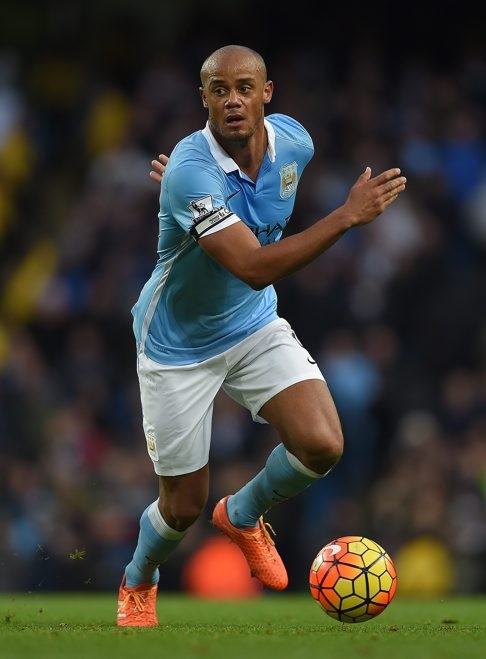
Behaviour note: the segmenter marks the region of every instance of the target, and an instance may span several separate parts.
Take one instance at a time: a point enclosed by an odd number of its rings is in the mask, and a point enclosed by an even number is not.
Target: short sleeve
[[[197,164],[182,164],[167,172],[164,178],[161,196],[161,209],[162,215],[166,212],[172,216],[180,226],[196,240],[207,234],[226,227],[239,219],[225,205],[226,187],[223,175],[218,171],[202,162]]]

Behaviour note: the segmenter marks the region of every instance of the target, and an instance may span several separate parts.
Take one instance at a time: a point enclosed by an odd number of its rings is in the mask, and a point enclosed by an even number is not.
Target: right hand
[[[159,160],[155,159],[151,161],[152,169],[149,174],[150,177],[159,184],[160,184],[164,175],[166,167],[169,157],[165,154],[161,154],[158,156]]]
[[[406,178],[401,175],[401,170],[397,168],[387,170],[371,179],[371,167],[366,167],[365,171],[361,174],[351,189],[344,205],[346,212],[350,214],[353,226],[363,225],[372,221],[394,202],[405,189],[406,185]]]

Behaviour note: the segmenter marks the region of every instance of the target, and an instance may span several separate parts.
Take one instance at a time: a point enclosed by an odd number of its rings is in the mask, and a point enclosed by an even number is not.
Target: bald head
[[[266,81],[267,77],[266,65],[261,55],[250,48],[239,45],[228,45],[220,48],[207,57],[203,64],[200,72],[201,82],[204,87],[209,77],[215,75],[217,71],[231,63],[238,63],[243,68],[249,69],[259,73],[262,77],[263,81]]]

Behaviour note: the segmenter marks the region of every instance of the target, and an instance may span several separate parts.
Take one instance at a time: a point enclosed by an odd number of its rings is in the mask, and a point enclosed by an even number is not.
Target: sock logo
[[[278,491],[274,489],[272,490],[275,495],[275,497],[272,497],[273,500],[279,502],[286,500],[288,500],[289,497],[285,495],[278,492]]]
[[[149,556],[145,555],[145,558],[148,564],[156,568],[160,565],[160,561],[152,559]]]

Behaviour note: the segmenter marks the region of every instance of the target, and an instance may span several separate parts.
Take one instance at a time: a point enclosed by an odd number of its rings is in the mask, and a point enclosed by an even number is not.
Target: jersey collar
[[[238,166],[235,162],[223,149],[215,139],[209,127],[209,122],[207,122],[205,128],[201,131],[207,141],[212,155],[220,167],[227,173],[238,171],[241,173]],[[264,119],[264,124],[267,134],[268,145],[267,149],[267,153],[271,162],[275,162],[276,155],[275,142],[275,132],[273,127],[267,119]]]

